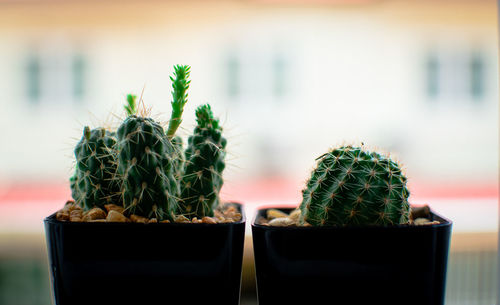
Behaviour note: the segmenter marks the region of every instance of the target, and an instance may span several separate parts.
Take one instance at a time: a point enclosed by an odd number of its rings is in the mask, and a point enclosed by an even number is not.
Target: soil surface
[[[300,216],[300,210],[296,209],[288,214],[284,212],[277,209],[269,209],[265,218],[261,217],[257,220],[257,224],[269,226],[312,226],[308,223],[300,224],[299,220]],[[431,221],[431,214],[430,209],[428,205],[422,206],[412,206],[410,212],[410,221],[407,225],[430,225],[439,224],[439,221]]]
[[[171,221],[167,220],[159,221],[155,218],[148,218],[134,214],[128,215],[123,207],[113,204],[105,205],[105,210],[98,208],[94,208],[86,211],[80,206],[73,201],[68,201],[63,208],[56,213],[56,220],[70,222],[122,222],[151,223],[170,223]],[[194,217],[190,219],[182,215],[175,215],[173,222],[178,223],[205,223],[209,224],[226,223],[238,222],[242,219],[242,215],[234,205],[227,204],[214,211],[214,217],[204,217],[200,219]]]

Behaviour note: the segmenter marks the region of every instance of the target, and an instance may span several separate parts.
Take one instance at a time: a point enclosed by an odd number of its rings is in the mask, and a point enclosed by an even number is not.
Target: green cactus
[[[303,191],[303,200],[300,206],[301,212],[301,224],[308,223],[315,226],[346,225],[388,225],[409,223],[409,205],[408,200],[409,192],[406,186],[407,179],[403,174],[398,164],[387,157],[374,152],[366,151],[359,147],[344,146],[332,150],[319,158],[317,166]]]
[[[171,118],[169,124],[167,131],[167,136],[170,140],[173,138],[177,129],[182,121],[181,117],[183,112],[184,105],[187,103],[187,99],[188,95],[186,92],[189,87],[190,83],[189,77],[190,75],[190,66],[184,65],[175,65],[174,68],[174,77],[170,77],[172,84],[173,89],[172,93],[173,101],[171,102],[172,108]]]
[[[86,125],[81,139],[78,143],[74,151],[77,163],[74,176],[70,178],[70,182],[72,191],[72,195],[76,203],[80,204],[84,209],[90,209],[96,207],[103,208],[105,204],[111,203],[119,191],[118,187],[115,180],[116,168],[116,155],[114,150],[114,146],[116,142],[114,135],[103,128],[98,128],[91,130]]]
[[[174,176],[177,181],[181,181],[183,175],[185,158],[183,148],[183,142],[181,137],[177,136],[175,136],[171,141],[172,144],[174,149],[174,153],[172,157],[173,168],[174,172]]]
[[[70,177],[70,185],[72,196],[76,203],[83,205],[82,203],[84,198],[85,198],[85,194],[83,191],[85,188],[85,182],[82,178],[84,174],[80,171],[79,171],[77,166],[76,165],[75,170],[75,171],[72,177]]]
[[[190,67],[177,65],[172,78],[173,96],[171,117],[166,133],[158,122],[146,116],[146,110],[138,113],[137,96],[129,94],[124,108],[128,116],[114,133],[101,128],[93,130],[85,128],[83,137],[75,150],[77,161],[75,173],[70,179],[72,194],[76,201],[88,209],[97,206],[103,208],[105,203],[117,202],[121,198],[126,214],[134,214],[160,220],[171,220],[178,213],[191,217],[214,216],[214,210],[219,204],[219,192],[223,184],[222,175],[225,165],[224,161],[226,141],[222,136],[222,129],[208,104],[196,109],[197,125],[193,135],[189,137],[187,150],[183,151],[182,139],[175,134],[181,122],[181,118],[188,94]]]
[[[182,191],[181,195],[180,212],[187,216],[192,217],[214,216],[214,210],[219,204],[219,192],[223,184],[222,173],[225,167],[224,159],[225,155],[226,139],[222,137],[222,130],[218,120],[214,118],[209,104],[198,107],[196,111],[197,125],[194,130],[194,134],[188,138],[188,146],[185,153],[186,159],[184,173],[181,186]]]
[[[123,205],[127,213],[141,215],[149,218],[153,217],[160,220],[171,219],[176,207],[176,200],[179,194],[178,184],[173,176],[173,170],[170,157],[173,151],[173,146],[165,136],[164,131],[160,124],[149,118],[145,118],[137,115],[135,96],[129,95],[127,99],[128,104],[125,108],[129,115],[119,127],[117,132],[118,174],[122,181],[121,190],[123,198]]]

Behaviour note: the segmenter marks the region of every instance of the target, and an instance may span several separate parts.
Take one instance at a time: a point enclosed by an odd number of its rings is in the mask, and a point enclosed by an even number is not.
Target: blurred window
[[[76,101],[81,101],[84,95],[86,70],[86,62],[84,57],[80,54],[73,56],[72,65],[73,96]]]
[[[276,98],[280,98],[283,97],[287,89],[286,86],[286,75],[287,63],[283,55],[284,54],[275,54],[273,61],[273,76],[274,78],[273,93]]]
[[[38,103],[40,98],[41,76],[41,68],[40,57],[34,54],[30,54],[27,59],[26,74],[26,83],[27,95],[30,102],[34,104]]]
[[[235,97],[239,96],[240,92],[240,79],[241,67],[240,63],[238,59],[235,55],[230,55],[227,60],[227,93],[229,97]]]
[[[470,59],[470,67],[469,65],[470,73],[470,91],[471,97],[475,100],[481,100],[484,96],[485,68],[484,57],[481,53],[477,52],[473,52]]]
[[[434,99],[438,97],[439,93],[440,64],[438,56],[435,52],[432,52],[427,55],[426,64],[426,94],[430,99]]]
[[[25,93],[31,104],[58,104],[81,103],[85,97],[87,73],[87,64],[85,56],[81,54],[65,53],[67,52],[56,53],[48,51],[28,55],[27,60]]]
[[[471,52],[460,50],[449,50],[441,52],[433,51],[427,53],[425,63],[425,93],[428,99],[432,101],[438,101],[441,103],[454,103],[458,102],[473,103],[483,100],[487,92],[485,86],[487,82],[486,69],[486,58],[483,52]]]

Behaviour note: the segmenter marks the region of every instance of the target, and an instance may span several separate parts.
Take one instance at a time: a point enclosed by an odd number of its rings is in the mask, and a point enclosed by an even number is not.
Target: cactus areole
[[[303,200],[300,206],[301,212],[301,224],[308,223],[314,226],[376,225],[405,224],[409,222],[409,192],[406,186],[407,179],[403,174],[399,165],[387,157],[375,152],[367,151],[360,147],[344,146],[332,150],[318,158],[317,166],[303,191]]]

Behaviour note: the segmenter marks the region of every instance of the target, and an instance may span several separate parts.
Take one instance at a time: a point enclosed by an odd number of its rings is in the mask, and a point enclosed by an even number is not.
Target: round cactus
[[[196,111],[197,123],[193,135],[188,138],[188,146],[185,153],[186,159],[184,172],[181,189],[182,191],[181,196],[182,200],[180,204],[181,213],[191,217],[214,216],[214,210],[220,203],[219,192],[223,184],[222,173],[225,167],[224,159],[225,155],[226,139],[222,136],[222,130],[218,120],[214,118],[209,104],[198,107]]]
[[[84,209],[90,209],[96,207],[104,208],[104,205],[111,202],[118,193],[119,189],[114,178],[116,173],[116,155],[114,150],[114,146],[116,142],[114,135],[103,128],[97,128],[92,130],[85,126],[82,138],[78,143],[74,151],[77,163],[74,176],[70,178],[70,182],[72,191],[72,195],[76,202],[81,205]]]
[[[379,153],[366,151],[359,147],[344,146],[333,150],[319,157],[317,166],[303,191],[303,200],[300,206],[302,223],[306,222],[314,226],[376,225],[406,224],[409,220],[409,205],[408,200],[409,192],[406,186],[407,180],[397,163]]]

